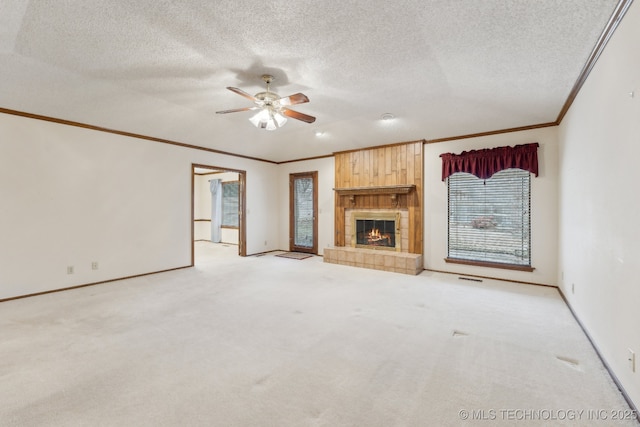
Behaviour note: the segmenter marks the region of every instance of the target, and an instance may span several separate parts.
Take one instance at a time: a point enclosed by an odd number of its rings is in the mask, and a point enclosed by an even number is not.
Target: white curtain
[[[211,216],[211,241],[215,243],[221,242],[221,233],[222,211],[222,179],[214,179],[210,181],[210,190],[212,195]]]

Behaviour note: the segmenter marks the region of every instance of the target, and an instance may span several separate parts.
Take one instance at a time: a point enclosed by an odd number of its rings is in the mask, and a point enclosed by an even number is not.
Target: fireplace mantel
[[[416,184],[410,184],[408,185],[400,185],[378,186],[356,187],[334,188],[334,191],[340,196],[348,196],[350,201],[355,205],[355,196],[362,195],[379,195],[386,194],[390,195],[393,204],[397,204],[397,194],[407,194],[416,189]]]

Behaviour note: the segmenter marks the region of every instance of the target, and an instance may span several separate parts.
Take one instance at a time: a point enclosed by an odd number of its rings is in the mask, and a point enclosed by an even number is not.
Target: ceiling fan
[[[246,111],[259,111],[249,119],[257,128],[269,130],[274,130],[283,126],[286,122],[288,117],[303,121],[307,123],[313,123],[317,118],[290,109],[289,106],[309,102],[308,97],[302,93],[298,93],[285,97],[281,97],[277,94],[270,91],[270,85],[275,78],[271,75],[264,74],[261,79],[266,83],[266,91],[258,93],[254,96],[238,88],[232,87],[227,87],[227,89],[240,95],[254,102],[256,106],[221,111],[217,111],[217,114],[222,114]]]

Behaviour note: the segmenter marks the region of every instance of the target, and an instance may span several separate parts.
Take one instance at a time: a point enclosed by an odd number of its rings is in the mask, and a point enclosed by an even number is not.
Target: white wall
[[[640,14],[640,4],[634,2],[617,29],[560,126],[560,142],[559,159],[561,172],[559,189],[560,199],[560,250],[559,281],[561,289],[593,340],[636,406],[640,406],[640,285],[638,278],[640,261],[640,199],[638,185],[640,181]],[[637,353],[636,372],[632,374],[627,359],[629,347]],[[634,98],[628,94],[635,90]]]
[[[279,205],[277,198],[267,197],[277,179],[277,165],[269,163],[229,156],[5,114],[0,114],[0,280],[0,299],[187,266],[191,263],[191,185],[192,163],[212,165],[247,171],[247,254],[277,249],[278,232],[272,225],[277,222]],[[76,273],[68,275],[66,269],[72,264]],[[93,261],[99,262],[99,270],[90,269]]]
[[[318,171],[318,254],[322,255],[325,247],[333,246],[334,240],[334,212],[335,200],[333,191],[335,179],[335,161],[333,157],[280,164],[279,169],[278,183],[279,195],[279,207],[281,214],[278,221],[280,233],[279,244],[279,250],[289,250],[289,174]]]
[[[428,269],[502,279],[549,285],[557,285],[557,179],[558,175],[557,158],[557,127],[550,127],[525,131],[458,140],[424,145],[424,213],[425,217],[424,232],[424,267]],[[446,263],[443,259],[447,257],[447,184],[441,180],[442,172],[442,160],[440,154],[449,152],[456,153],[471,150],[523,144],[537,141],[540,145],[538,150],[539,176],[531,179],[531,234],[532,246],[531,251],[533,272],[526,272]]]

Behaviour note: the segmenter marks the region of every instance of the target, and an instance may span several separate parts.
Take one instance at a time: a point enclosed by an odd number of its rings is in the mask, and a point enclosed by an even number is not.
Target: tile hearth
[[[398,252],[382,250],[345,247],[332,247],[324,249],[324,262],[385,271],[415,275],[420,274],[423,270],[423,266],[422,255],[403,252]]]

